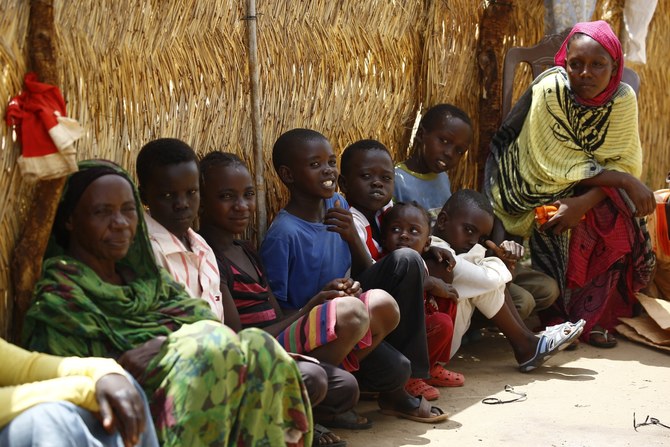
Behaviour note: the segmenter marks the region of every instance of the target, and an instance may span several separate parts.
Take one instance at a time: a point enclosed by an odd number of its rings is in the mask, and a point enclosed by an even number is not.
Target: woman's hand
[[[655,211],[656,203],[653,192],[643,183],[636,177],[628,173],[609,170],[603,170],[601,173],[593,177],[580,181],[581,186],[589,186],[612,187],[624,189],[635,206],[635,215],[638,217],[647,216]]]
[[[575,228],[579,223],[582,218],[589,209],[580,196],[560,199],[552,204],[557,207],[557,211],[553,217],[540,227],[540,231],[545,232],[553,231],[554,234],[559,234],[569,229]]]
[[[146,424],[144,406],[140,393],[127,378],[119,374],[108,374],[97,380],[95,392],[103,427],[110,433],[118,429],[126,447],[138,445]]]
[[[160,350],[167,337],[163,336],[158,336],[153,339],[146,342],[138,347],[131,350],[127,351],[117,360],[120,365],[129,372],[136,380],[140,381],[145,373],[148,366],[151,361]]]
[[[640,217],[646,216],[653,213],[656,208],[656,200],[653,191],[638,179],[630,174],[624,188],[635,207],[635,216]]]

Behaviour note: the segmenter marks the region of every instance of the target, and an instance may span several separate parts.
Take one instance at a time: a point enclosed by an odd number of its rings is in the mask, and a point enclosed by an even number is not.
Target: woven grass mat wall
[[[290,2],[283,0],[258,1],[258,31],[265,177],[267,181],[269,218],[284,204],[288,194],[273,173],[270,157],[272,143],[283,132],[294,127],[312,127],[329,137],[336,153],[359,138],[376,138],[388,145],[397,160],[404,160],[417,111],[440,102],[451,102],[467,110],[477,126],[479,91],[476,54],[480,18],[488,2],[429,0],[385,1],[379,0]],[[132,171],[139,147],[151,139],[164,136],[181,137],[202,154],[215,149],[234,152],[249,161],[253,172],[246,34],[246,1],[236,0],[209,2],[186,0],[134,2],[121,0],[113,2],[55,2],[60,85],[68,104],[68,113],[86,126],[87,134],[77,145],[80,159],[95,157],[112,159]],[[642,79],[641,102],[641,126],[645,150],[659,158],[644,171],[648,179],[667,168],[668,151],[660,148],[669,140],[667,120],[656,119],[670,113],[670,103],[654,93],[668,80],[667,68],[655,62],[668,48],[668,5],[659,4],[648,41],[649,65],[637,69]],[[0,126],[1,185],[0,208],[0,336],[8,336],[11,308],[8,264],[24,218],[31,187],[20,180],[14,165],[20,151],[6,126]],[[4,104],[20,90],[27,59],[25,40],[28,23],[28,1],[0,0],[0,59],[3,69],[0,79],[0,98]],[[512,35],[505,37],[504,47],[534,44],[544,34],[542,2],[516,2]],[[474,150],[451,175],[456,187],[477,185]]]
[[[423,111],[438,103],[451,103],[463,109],[472,118],[475,138],[468,153],[462,158],[459,166],[450,174],[452,183],[458,188],[462,187],[475,188],[479,183],[477,178],[476,149],[479,143],[478,138],[479,129],[477,120],[479,101],[478,71],[476,58],[477,42],[480,21],[483,10],[483,3],[464,0],[459,1],[428,1],[426,25],[424,36],[423,64],[422,79],[425,84],[420,100]],[[398,158],[403,159],[407,157],[409,151],[403,151]]]
[[[3,120],[0,124],[0,293],[0,337],[7,338],[12,312],[9,273],[9,261],[25,215],[26,207],[32,188],[22,182],[16,164],[19,148],[15,145],[13,132],[4,124],[4,111],[10,99],[21,89],[27,64],[28,56],[25,40],[27,31],[29,2],[18,0],[1,0],[0,5],[0,70],[0,108]]]
[[[670,94],[668,94],[667,85],[670,80],[670,68],[666,62],[667,56],[670,51],[670,1],[659,1],[654,16],[650,25],[649,34],[646,42],[647,64],[627,64],[640,75],[641,83],[638,101],[641,143],[644,150],[644,165],[642,179],[645,183],[654,189],[659,189],[666,186],[664,180],[670,169]]]
[[[664,180],[670,169],[670,121],[667,117],[670,112],[670,97],[664,87],[670,78],[670,67],[663,62],[670,48],[670,2],[659,1],[651,23],[646,43],[647,64],[625,63],[636,71],[642,80],[638,99],[640,136],[644,154],[644,162],[642,180],[654,190],[665,186]],[[510,36],[505,46],[531,46],[538,42],[544,34],[544,8],[540,2],[516,2],[513,24],[510,29],[515,30],[515,34]],[[599,0],[591,20],[606,20],[619,34],[623,26],[623,0]],[[519,69],[515,77],[515,98],[518,98],[530,81],[530,69]]]

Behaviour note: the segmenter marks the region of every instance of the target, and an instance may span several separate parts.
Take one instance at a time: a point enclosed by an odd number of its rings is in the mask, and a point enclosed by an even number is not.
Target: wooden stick
[[[483,186],[484,176],[484,170],[489,152],[489,145],[492,137],[502,122],[501,109],[502,102],[501,97],[502,79],[500,75],[504,58],[502,54],[503,42],[503,37],[509,34],[509,26],[514,6],[514,0],[503,3],[492,2],[485,10],[481,20],[480,31],[480,38],[478,44],[477,58],[479,69],[480,98],[479,103],[479,148],[477,154],[477,175],[479,187]]]
[[[259,246],[265,235],[267,227],[266,182],[264,178],[265,159],[262,144],[262,131],[260,105],[260,97],[259,68],[257,54],[257,21],[256,4],[255,0],[248,0],[248,12],[247,16],[248,38],[248,60],[250,76],[250,88],[252,111],[251,119],[252,123],[253,141],[253,147],[257,209],[256,223],[257,227],[256,242]]]
[[[16,245],[12,262],[12,279],[14,287],[14,306],[13,332],[16,342],[20,339],[25,314],[31,302],[34,287],[41,273],[42,261],[50,235],[52,225],[66,177],[57,179],[41,181],[36,185],[21,237]],[[42,82],[59,85],[54,40],[56,35],[53,12],[53,0],[31,0],[28,41],[32,68],[38,75]]]

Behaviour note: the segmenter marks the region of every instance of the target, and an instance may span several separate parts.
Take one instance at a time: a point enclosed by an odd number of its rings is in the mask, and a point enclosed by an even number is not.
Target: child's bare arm
[[[324,221],[327,226],[328,231],[336,232],[348,245],[352,256],[351,275],[355,277],[366,269],[372,265],[372,261],[358,234],[350,211],[339,206],[339,201],[336,201],[336,206],[327,210]]]
[[[452,268],[446,268],[445,263],[432,258],[429,259],[425,259],[425,261],[431,276],[438,278],[449,284],[453,283],[453,270],[452,263],[448,265]],[[455,265],[455,261],[452,256],[451,259],[453,261],[453,265]]]
[[[453,279],[453,272],[451,269],[447,270],[443,262],[439,262],[435,259],[429,259],[425,261],[429,271],[429,275],[424,282],[424,292],[436,297],[441,297],[449,299],[458,300],[458,293],[451,283]]]
[[[234,302],[234,300],[223,277],[222,277],[220,289],[222,296],[222,303],[224,311],[224,319],[223,323],[237,333],[242,330],[241,322],[238,310]]]
[[[433,268],[437,268],[438,264],[443,269],[445,269],[450,278],[445,282],[451,283],[453,277],[452,273],[456,263],[455,259],[451,252],[448,249],[431,245],[428,249],[428,251],[423,254],[424,259],[427,263],[431,261],[437,262],[433,264]]]
[[[432,276],[428,276],[424,282],[424,292],[432,296],[445,298],[454,300],[458,300],[458,293],[452,285],[447,283],[441,279]]]

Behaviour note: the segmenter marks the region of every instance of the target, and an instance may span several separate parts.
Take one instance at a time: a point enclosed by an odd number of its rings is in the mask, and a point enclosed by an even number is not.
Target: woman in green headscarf
[[[28,348],[58,355],[103,356],[117,358],[142,384],[150,399],[153,418],[163,445],[213,446],[309,445],[312,439],[310,406],[296,365],[272,337],[259,330],[245,330],[238,334],[217,322],[206,302],[193,298],[161,268],[155,265],[137,192],[126,172],[109,161],[85,161],[80,164],[80,170],[69,178],[59,206],[44,264],[42,276],[35,289],[35,298],[26,316],[23,339]]]

